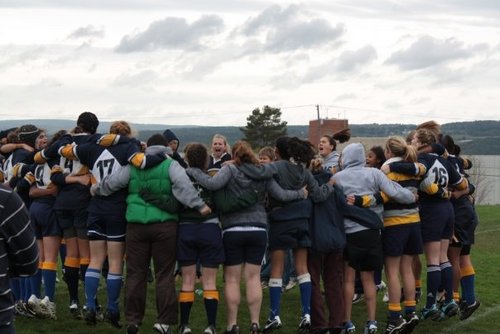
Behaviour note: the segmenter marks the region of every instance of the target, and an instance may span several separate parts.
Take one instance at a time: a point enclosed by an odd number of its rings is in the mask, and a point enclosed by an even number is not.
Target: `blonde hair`
[[[212,144],[215,139],[221,139],[224,143],[226,147],[226,152],[227,154],[230,150],[229,144],[225,136],[224,136],[220,134],[214,134],[214,136],[212,138]]]
[[[271,161],[274,161],[276,158],[275,152],[273,147],[267,146],[259,150],[258,155],[259,157],[264,156],[268,157]]]
[[[394,156],[403,158],[404,161],[413,162],[417,162],[417,154],[416,149],[412,146],[407,144],[407,143],[402,137],[398,136],[392,136],[387,139],[385,146],[386,150],[390,151]]]
[[[130,125],[126,121],[120,120],[121,121],[116,121],[111,124],[109,132],[112,134],[117,134],[127,136],[131,136],[132,132]]]
[[[430,145],[437,142],[436,137],[434,133],[430,130],[425,128],[421,128],[416,131],[415,135],[418,140],[422,145],[423,146]]]

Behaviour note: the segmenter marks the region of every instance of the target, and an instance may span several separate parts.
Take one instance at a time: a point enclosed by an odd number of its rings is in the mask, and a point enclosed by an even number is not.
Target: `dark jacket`
[[[24,204],[17,194],[8,189],[5,185],[0,185],[0,205],[2,209],[0,211],[0,326],[4,325],[8,325],[14,320],[14,297],[10,289],[10,279],[13,277],[27,277],[35,274],[38,269],[38,250],[35,237],[34,232],[30,225],[29,214]]]
[[[342,250],[346,243],[346,239],[344,225],[344,218],[348,218],[365,226],[378,222],[378,228],[382,227],[382,222],[376,213],[368,209],[358,207],[346,204],[345,196],[340,188],[334,186],[334,191],[326,201],[314,203],[310,224],[310,234],[312,242],[311,248],[316,251],[321,253],[325,253]],[[332,174],[323,170],[313,175],[320,186],[327,183]]]

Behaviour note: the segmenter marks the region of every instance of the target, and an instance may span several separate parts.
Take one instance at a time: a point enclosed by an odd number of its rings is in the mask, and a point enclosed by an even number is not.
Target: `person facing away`
[[[0,185],[0,276],[0,333],[5,334],[15,334],[14,319],[14,306],[12,292],[10,288],[10,277],[25,277],[33,275],[38,271],[38,251],[34,232],[30,225],[29,215],[24,204],[17,194],[4,185]]]

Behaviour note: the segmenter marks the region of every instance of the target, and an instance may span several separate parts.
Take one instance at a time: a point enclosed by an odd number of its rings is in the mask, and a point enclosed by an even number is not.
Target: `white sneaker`
[[[157,323],[155,323],[153,327],[154,330],[159,334],[172,334],[172,332],[169,325]]]
[[[27,305],[29,313],[30,311],[33,315],[43,317],[43,314],[40,303],[41,303],[41,300],[36,297],[36,295],[32,294],[28,300]]]
[[[56,307],[55,303],[50,301],[48,297],[47,296],[42,299],[40,303],[40,307],[45,317],[55,320],[57,319],[56,314]]]
[[[385,291],[383,296],[382,301],[386,303],[389,302],[389,298],[388,293],[389,292]]]
[[[381,283],[377,285],[376,286],[377,293],[379,291],[386,290],[387,286],[385,282],[383,281],[381,281]]]

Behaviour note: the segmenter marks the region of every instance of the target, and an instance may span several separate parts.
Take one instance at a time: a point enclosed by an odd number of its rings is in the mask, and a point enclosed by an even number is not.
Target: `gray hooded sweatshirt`
[[[341,187],[345,195],[368,195],[378,193],[382,191],[391,198],[400,203],[407,204],[415,202],[415,196],[411,191],[388,179],[384,173],[375,168],[365,167],[365,151],[363,145],[359,143],[352,143],[345,147],[342,153],[340,162],[342,170],[336,173],[333,177],[337,186]],[[344,222],[346,234],[353,233],[369,229],[351,220],[346,218]],[[383,205],[381,204],[370,207],[370,209],[377,213],[382,221]]]
[[[272,169],[246,164],[239,166],[229,164],[222,167],[218,173],[212,177],[208,175],[198,168],[189,168],[185,171],[196,180],[201,185],[207,189],[214,191],[225,187],[231,189],[232,193],[239,194],[245,189],[252,188],[260,194],[260,200],[253,205],[235,212],[221,214],[221,220],[223,229],[227,229],[232,227],[249,226],[263,228],[267,228],[267,214],[264,206],[265,192],[268,192],[271,196],[283,201],[290,201],[304,198],[305,194],[302,190],[285,190],[280,187],[272,177],[274,172]]]

